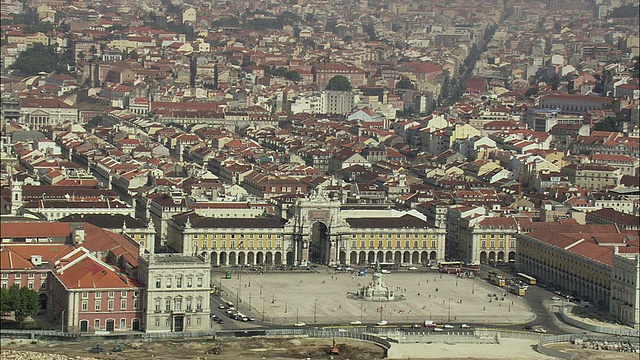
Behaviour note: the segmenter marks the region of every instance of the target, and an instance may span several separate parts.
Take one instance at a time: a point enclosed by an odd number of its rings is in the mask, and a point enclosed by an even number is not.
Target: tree
[[[24,75],[35,75],[43,71],[48,73],[53,71],[62,72],[66,72],[66,66],[55,50],[54,46],[46,46],[40,43],[35,43],[35,44],[19,54],[16,62],[11,67]]]
[[[415,86],[410,79],[405,77],[406,78],[404,78],[396,84],[396,88],[399,89],[408,89],[412,90],[415,89]]]
[[[602,121],[595,124],[594,129],[594,130],[599,131],[609,131],[613,132],[618,131],[618,129],[619,119],[615,117],[607,117]]]
[[[29,317],[35,316],[40,309],[40,305],[38,293],[33,290],[26,287],[20,288],[16,283],[8,289],[1,289],[3,290],[0,294],[1,299],[0,300],[1,308],[3,313],[9,312],[13,312],[16,322],[22,323]]]
[[[349,80],[345,77],[340,75],[335,75],[337,76],[332,77],[329,81],[326,88],[327,90],[344,91],[350,91],[351,89],[351,85]]]
[[[293,70],[286,72],[284,78],[296,82],[301,80],[302,79],[298,72]]]

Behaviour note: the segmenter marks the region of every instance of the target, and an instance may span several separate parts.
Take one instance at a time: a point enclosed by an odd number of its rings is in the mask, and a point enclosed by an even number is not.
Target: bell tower
[[[22,187],[23,183],[18,181],[12,180],[11,185],[11,211],[12,215],[18,215],[19,210],[23,204],[23,198]]]

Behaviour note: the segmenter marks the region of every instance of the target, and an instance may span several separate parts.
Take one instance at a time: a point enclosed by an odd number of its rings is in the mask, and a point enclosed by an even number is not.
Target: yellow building
[[[575,222],[566,221],[562,223],[548,223],[527,234],[517,234],[517,265],[519,270],[547,284],[552,284],[581,299],[589,301],[594,305],[600,308],[609,308],[613,246],[600,246],[597,239],[604,236],[610,239],[613,234],[621,235],[613,225],[580,225]]]
[[[8,43],[17,44],[21,44],[32,45],[36,43],[41,43],[45,45],[49,45],[49,39],[46,34],[40,32],[32,34],[26,34],[19,32],[9,32],[6,37]]]

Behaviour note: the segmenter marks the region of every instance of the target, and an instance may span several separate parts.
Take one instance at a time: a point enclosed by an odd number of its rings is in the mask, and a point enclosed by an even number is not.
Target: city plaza
[[[241,300],[241,306],[250,306],[252,315],[258,320],[264,318],[266,322],[281,325],[291,325],[297,322],[325,324],[348,324],[352,322],[375,323],[383,319],[390,324],[399,323],[424,324],[424,320],[432,320],[439,324],[449,323],[510,324],[524,323],[533,319],[534,315],[523,299],[509,293],[503,296],[505,290],[489,284],[479,278],[472,279],[434,272],[396,272],[384,275],[383,280],[389,288],[395,291],[395,301],[367,301],[348,298],[348,294],[354,294],[371,281],[371,272],[363,276],[322,269],[317,272],[299,273],[262,273],[257,272],[233,273],[231,279],[224,279],[224,273],[215,273],[212,279],[215,286],[222,285],[222,299],[234,302]],[[499,300],[487,294],[496,294]],[[382,306],[382,316],[379,310]]]

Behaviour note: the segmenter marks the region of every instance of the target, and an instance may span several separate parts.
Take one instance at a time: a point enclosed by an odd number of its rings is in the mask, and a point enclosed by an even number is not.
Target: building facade
[[[139,280],[147,289],[143,311],[145,315],[142,327],[147,332],[174,332],[207,330],[211,328],[210,315],[211,266],[202,256],[188,256],[177,254],[155,254],[139,258]]]
[[[625,325],[630,326],[636,329],[640,329],[640,256],[637,251],[630,253],[623,253],[617,247],[613,259],[613,263],[611,277],[611,292],[610,313],[616,317],[619,321]]]

